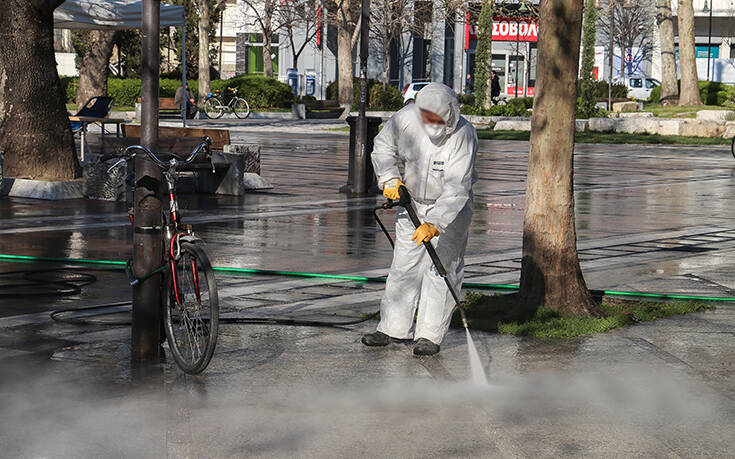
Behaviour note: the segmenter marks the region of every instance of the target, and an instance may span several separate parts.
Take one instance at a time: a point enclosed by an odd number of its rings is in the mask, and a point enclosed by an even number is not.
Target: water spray
[[[422,241],[423,244],[437,272],[444,280],[459,312],[462,324],[465,329],[469,353],[470,366],[474,383],[487,383],[487,379],[469,330],[465,308],[462,305],[458,293],[450,280],[446,270],[437,253],[435,248],[430,241]],[[388,209],[397,206],[405,208],[414,227],[417,228],[422,225],[411,202],[411,197],[406,187],[402,185],[398,188],[399,198],[397,202],[389,199],[386,203],[375,209]],[[377,215],[377,212],[374,213],[376,220],[386,235],[388,235],[392,246],[393,242],[384,226]]]

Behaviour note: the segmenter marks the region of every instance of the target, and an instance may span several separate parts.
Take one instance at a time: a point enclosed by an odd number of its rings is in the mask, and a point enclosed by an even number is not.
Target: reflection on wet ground
[[[735,429],[733,362],[735,357],[735,310],[725,306],[716,311],[665,320],[601,335],[560,342],[476,334],[481,356],[493,382],[489,389],[462,386],[469,372],[463,334],[451,331],[437,359],[413,359],[409,346],[394,344],[380,351],[361,347],[359,335],[374,328],[374,321],[344,329],[289,328],[264,325],[223,325],[217,351],[209,369],[199,378],[184,377],[170,361],[157,368],[158,378],[139,387],[129,367],[128,328],[55,323],[48,316],[48,310],[127,300],[131,296],[123,272],[109,267],[77,268],[97,278],[72,296],[0,296],[0,411],[19,422],[2,423],[0,441],[9,456],[295,456],[599,456],[622,455],[727,456]],[[733,190],[735,165],[725,147],[695,147],[578,145],[575,160],[577,222],[583,271],[591,288],[730,296],[735,288],[732,276],[735,228],[728,200]],[[390,245],[373,221],[371,209],[382,201],[379,196],[349,198],[336,191],[346,181],[347,135],[335,132],[292,133],[252,122],[252,129],[232,129],[234,142],[262,142],[262,175],[277,186],[272,191],[237,197],[181,195],[184,217],[207,242],[214,265],[222,266],[384,276],[391,259]],[[79,200],[50,203],[6,197],[0,200],[0,254],[125,260],[129,255],[131,236],[125,204]],[[474,217],[467,259],[467,278],[471,282],[518,283],[528,143],[524,142],[481,141]],[[352,318],[377,309],[383,284],[254,275],[217,275],[224,315],[335,320]],[[53,268],[57,265],[0,263],[0,272]],[[385,211],[385,224],[392,229],[392,214]],[[126,319],[126,310],[106,319]]]

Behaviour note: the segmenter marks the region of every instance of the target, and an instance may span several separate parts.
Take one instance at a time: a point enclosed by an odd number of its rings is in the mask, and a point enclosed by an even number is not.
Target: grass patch
[[[702,110],[725,110],[725,107],[714,105],[692,106],[685,106],[669,105],[665,106],[657,104],[645,104],[643,111],[653,113],[656,118],[696,118],[696,112]]]
[[[592,318],[577,316],[566,316],[551,308],[543,307],[533,312],[519,311],[517,307],[517,294],[487,296],[471,292],[466,295],[466,309],[470,328],[520,336],[530,336],[540,338],[568,338],[605,332],[617,328],[628,326],[638,322],[647,321],[688,313],[716,309],[713,306],[701,303],[680,301],[670,302],[646,302],[604,298],[601,307],[607,316],[603,318]],[[461,327],[460,315],[456,312],[452,320],[452,327]]]
[[[719,137],[706,137],[668,136],[653,134],[632,134],[608,132],[579,132],[575,134],[575,143],[631,144],[668,144],[691,145],[729,145],[732,140]],[[476,131],[479,139],[502,140],[511,140],[528,141],[530,138],[530,132],[524,131],[495,131],[491,129],[481,129]]]
[[[343,126],[341,127],[325,129],[329,131],[344,132],[350,132],[350,127],[348,126]]]

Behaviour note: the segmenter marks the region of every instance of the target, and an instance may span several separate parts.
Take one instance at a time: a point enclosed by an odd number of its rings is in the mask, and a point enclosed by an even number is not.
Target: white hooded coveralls
[[[405,107],[388,120],[375,139],[372,160],[380,188],[393,178],[401,177],[399,166],[404,166],[403,182],[411,195],[414,207],[420,220],[434,225],[441,234],[431,240],[456,291],[460,292],[464,271],[464,257],[473,205],[472,185],[476,179],[474,169],[477,146],[477,137],[473,126],[460,116],[457,98],[453,91],[443,84],[433,83],[419,91],[416,103]],[[396,231],[394,255],[380,309],[381,317],[377,330],[397,339],[424,338],[437,344],[441,343],[448,329],[455,304],[447,287],[436,271],[424,247],[411,240],[415,229],[405,209],[399,206],[395,227]],[[446,122],[440,137],[430,138],[424,129],[420,113],[421,109],[436,113]],[[413,320],[418,306],[418,314],[413,334]]]

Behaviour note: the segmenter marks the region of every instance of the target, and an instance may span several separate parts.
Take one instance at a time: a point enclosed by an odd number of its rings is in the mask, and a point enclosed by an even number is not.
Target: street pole
[[[613,78],[614,64],[613,60],[614,48],[614,2],[610,0],[609,7],[610,20],[609,27],[609,73],[608,96],[608,111],[612,111],[612,90]]]
[[[223,5],[220,15],[220,28],[219,33],[220,37],[219,44],[219,58],[218,69],[221,79],[222,77],[222,57],[223,49],[222,51],[223,43],[223,29],[224,11],[224,7]]]
[[[321,4],[320,17],[320,41],[321,45],[320,54],[320,92],[321,96],[320,99],[325,100],[326,98],[326,93],[324,85],[325,78],[324,59],[324,50],[326,45],[325,41],[327,37],[326,35],[327,31],[327,22],[325,19],[326,12],[325,7],[325,3],[323,0]]]
[[[132,265],[133,275],[137,278],[142,278],[157,268],[161,261],[161,173],[159,168],[143,154],[137,154],[135,160],[134,223]],[[160,16],[160,0],[143,0],[142,44],[141,131],[141,143],[153,151],[157,151],[158,137],[158,110],[160,53],[159,42]],[[161,310],[160,299],[160,273],[136,284],[133,288],[133,298],[131,344],[131,355],[134,364],[159,364]]]
[[[515,64],[515,94],[514,98],[518,98],[518,81],[519,73],[518,69],[519,65],[520,49],[519,45],[520,25],[519,18],[517,15],[516,19],[517,25],[516,35]]]
[[[354,157],[353,194],[365,194],[367,191],[366,175],[367,147],[367,123],[366,114],[367,92],[367,71],[369,36],[370,0],[362,0],[361,16],[360,45],[360,89],[359,112],[357,122],[357,130],[356,149]]]
[[[711,55],[711,48],[712,26],[712,11],[714,6],[714,2],[710,0],[709,13],[709,21],[708,42],[708,46],[707,53],[708,51],[707,68],[707,81],[710,81],[710,77]],[[705,6],[707,1],[705,0]]]

